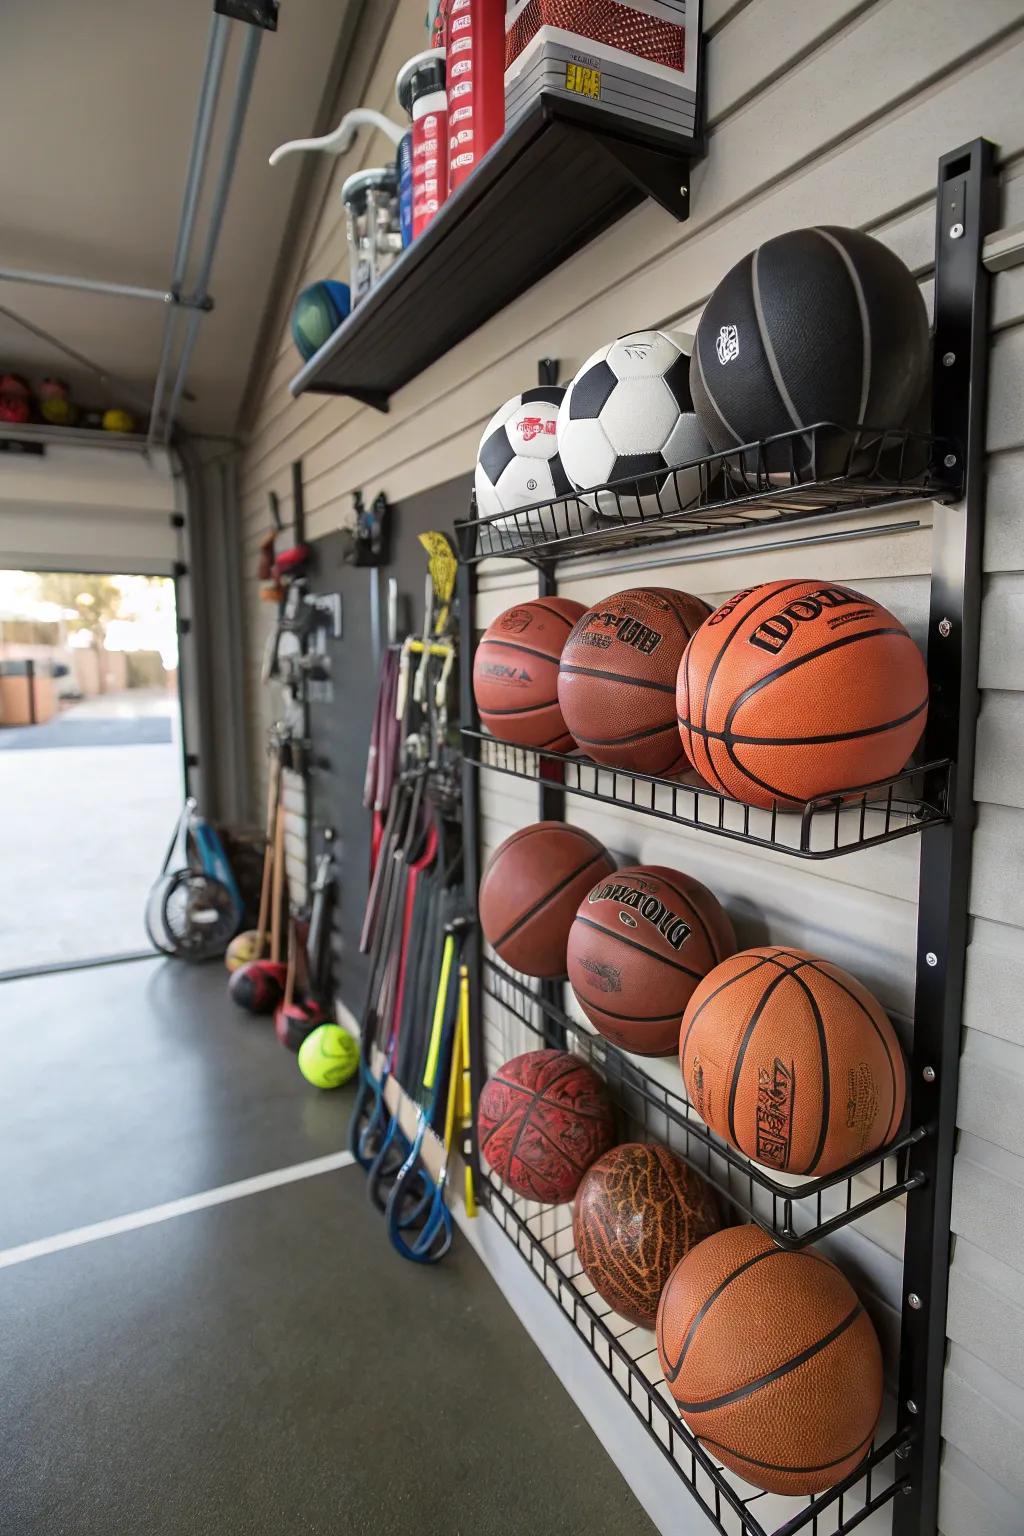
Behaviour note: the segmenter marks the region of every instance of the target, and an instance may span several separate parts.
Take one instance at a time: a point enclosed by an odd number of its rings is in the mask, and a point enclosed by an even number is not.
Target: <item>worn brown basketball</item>
[[[575,995],[587,1017],[604,1037],[625,1050],[647,1056],[672,1054],[678,1047],[680,1021],[692,993],[704,976],[737,947],[729,917],[709,889],[680,871],[662,866],[635,866],[618,870],[596,883],[580,904],[568,938],[567,971]]]
[[[883,1387],[881,1351],[875,1330],[848,1281],[837,1267],[812,1249],[780,1250],[758,1226],[746,1225],[717,1232],[693,1248],[674,1270],[662,1294],[656,1325],[657,1348],[664,1378],[688,1427],[715,1458],[757,1487],[776,1493],[797,1495],[821,1492],[853,1472],[869,1451],[881,1412]]]
[[[610,873],[615,863],[597,839],[581,829],[558,822],[538,822],[511,834],[494,852],[485,869],[479,890],[478,914],[485,937],[503,961],[516,970],[532,976],[550,978],[566,975],[566,944],[579,903],[596,880]]]
[[[587,610],[577,622],[563,649],[559,670],[558,697],[565,723],[581,749],[600,764],[656,775],[671,773],[687,766],[676,727],[673,700],[679,664],[688,641],[711,611],[700,599],[674,589],[638,588],[614,594]]]
[[[587,1170],[576,1193],[573,1228],[576,1252],[600,1296],[619,1314],[641,1327],[654,1327],[660,1295],[674,1267],[692,1246],[720,1227],[718,1205],[710,1184],[663,1146],[628,1143],[611,1148]]]
[[[714,969],[693,992],[680,1031],[680,1067],[690,1100],[710,1128],[755,1161],[790,1174],[824,1176],[878,1150],[893,1140],[902,1119],[906,1090],[905,1064],[898,1040],[885,1011],[868,990],[840,967],[804,951],[767,947],[741,951]]]
[[[505,1063],[486,1083],[480,1097],[477,1121],[480,1149],[491,1169],[518,1194],[544,1204],[570,1201],[587,1169],[614,1141],[614,1109],[602,1081],[588,1065],[570,1053],[549,1049],[525,1053]]]
[[[920,652],[904,626],[881,604],[846,586],[805,579],[771,582],[736,594],[712,614],[689,642],[678,673],[677,706],[681,743],[696,769],[715,789],[755,807],[793,806],[823,795],[852,792],[901,773],[925,728],[928,704],[927,672]]]
[[[474,695],[483,725],[495,736],[521,746],[569,752],[575,745],[562,717],[558,701],[558,663],[567,638],[577,620],[587,611],[582,604],[559,596],[530,600],[505,611],[488,626],[476,650],[473,671]]]

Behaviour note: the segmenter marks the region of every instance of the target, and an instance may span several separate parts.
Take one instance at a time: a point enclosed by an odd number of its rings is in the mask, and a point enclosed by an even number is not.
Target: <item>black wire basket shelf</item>
[[[747,531],[822,515],[856,511],[922,499],[952,501],[962,492],[961,456],[955,444],[909,431],[821,423],[636,478],[622,479],[580,493],[481,518],[475,515],[455,523],[459,557],[465,564],[508,555],[540,563],[575,555],[645,547],[658,543]]]
[[[477,730],[462,730],[464,758],[467,763],[569,792],[589,799],[737,841],[810,860],[828,859],[913,835],[947,820],[951,789],[951,763],[946,759],[907,769],[900,775],[850,792],[821,796],[797,808],[776,806],[771,811],[754,809],[717,792],[694,774],[669,779],[604,767],[583,756],[520,747]]]
[[[583,1270],[573,1244],[571,1206],[540,1208],[516,1195],[488,1170],[479,1181],[483,1204],[565,1314],[604,1372],[608,1375],[721,1536],[792,1536],[805,1531],[812,1536],[846,1536],[910,1486],[903,1469],[911,1437],[906,1433],[881,1431],[862,1466],[841,1483],[815,1498],[766,1495],[726,1470],[701,1446],[680,1417],[662,1375],[653,1332],[631,1324],[616,1315],[599,1296]]]
[[[739,1218],[754,1221],[782,1247],[798,1249],[820,1240],[922,1186],[924,1175],[911,1169],[910,1150],[929,1133],[920,1127],[906,1132],[887,1147],[835,1173],[816,1179],[780,1178],[738,1152],[710,1130],[689,1101],[675,1059],[641,1061],[618,1049],[570,1014],[551,995],[555,988],[539,987],[487,955],[483,962],[483,992],[506,1013],[494,1048],[505,1056],[516,1025],[520,1026],[521,1050],[565,1044],[595,1068],[605,1081],[631,1136],[664,1143],[706,1179]]]

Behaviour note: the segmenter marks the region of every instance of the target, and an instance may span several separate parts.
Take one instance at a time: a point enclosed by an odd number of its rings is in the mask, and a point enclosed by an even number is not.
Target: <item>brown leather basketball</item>
[[[586,611],[582,604],[558,596],[527,601],[503,612],[487,628],[477,648],[473,668],[474,695],[483,725],[495,736],[522,746],[561,751],[573,751],[574,743],[562,717],[557,695],[559,661],[564,644],[575,623]]]
[[[682,745],[698,772],[719,791],[755,807],[789,806],[835,792],[850,792],[901,773],[920,738],[928,713],[928,678],[922,655],[903,625],[879,603],[843,585],[804,580],[772,582],[737,594],[713,613],[689,642],[678,673],[677,708]]]
[[[505,1063],[486,1083],[480,1097],[477,1121],[480,1150],[491,1168],[516,1193],[542,1203],[559,1203],[571,1200],[586,1169],[614,1140],[614,1109],[603,1082],[587,1064],[569,1053],[547,1049],[525,1053]]]
[[[716,1459],[757,1487],[780,1494],[810,1494],[824,1490],[853,1472],[869,1451],[881,1412],[883,1389],[881,1350],[875,1330],[848,1281],[836,1266],[814,1250],[782,1251],[758,1226],[746,1225],[720,1231],[694,1247],[675,1269],[662,1294],[655,1326],[659,1359],[668,1386],[687,1425]]]
[[[645,1056],[671,1054],[678,1048],[680,1020],[695,987],[712,968],[737,948],[731,921],[711,891],[680,871],[662,866],[634,866],[614,872],[594,885],[580,904],[568,938],[567,970],[577,1001],[599,1032],[621,1048]]]
[[[564,720],[578,745],[598,763],[656,775],[671,773],[686,765],[675,723],[673,700],[678,669],[686,644],[711,611],[700,599],[674,589],[638,588],[614,594],[586,611],[573,628],[563,650],[559,669],[558,698]]]
[[[694,991],[682,1021],[679,1062],[689,1098],[709,1127],[756,1162],[787,1173],[823,1176],[877,1150],[895,1137],[904,1111],[906,1084],[904,1058],[894,1030],[879,1002],[856,979],[832,963],[800,950],[764,947],[736,953],[710,973]]]
[[[662,1291],[673,1269],[693,1245],[719,1228],[719,1210],[712,1186],[661,1145],[626,1143],[613,1148],[595,1161],[581,1180],[575,1198],[573,1230],[577,1254],[599,1294],[618,1314],[642,1327],[653,1327]]]
[[[567,938],[579,903],[594,881],[610,873],[615,863],[597,839],[581,829],[558,822],[538,822],[511,834],[495,851],[485,869],[479,890],[478,911],[484,935],[502,960],[516,970],[532,976],[551,978],[565,975]]]

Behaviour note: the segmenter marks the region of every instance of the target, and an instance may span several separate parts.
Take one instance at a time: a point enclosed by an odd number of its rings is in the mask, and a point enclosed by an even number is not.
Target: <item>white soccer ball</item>
[[[599,349],[583,364],[566,391],[558,416],[557,439],[563,468],[582,499],[598,512],[614,517],[637,518],[678,510],[696,500],[701,490],[699,471],[692,469],[673,476],[669,471],[710,454],[712,450],[694,412],[689,383],[689,364],[693,338],[683,334],[649,330],[630,333]],[[618,480],[638,481],[636,486],[622,487],[617,495],[607,491],[582,493]]]
[[[564,530],[565,511],[559,508],[522,512],[517,516],[498,516],[574,495],[559,458],[557,438],[557,417],[565,392],[560,386],[541,386],[524,392],[505,403],[489,421],[480,443],[475,474],[477,514],[480,519],[495,518],[480,535],[486,539],[493,530],[496,549],[504,543],[500,537],[537,529],[551,534]]]

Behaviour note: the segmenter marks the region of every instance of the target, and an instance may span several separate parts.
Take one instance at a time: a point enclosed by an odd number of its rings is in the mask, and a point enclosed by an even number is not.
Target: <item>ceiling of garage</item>
[[[0,167],[0,265],[159,288],[168,286],[213,0],[5,0],[0,70],[6,146]],[[295,156],[271,171],[266,156],[283,140],[308,133],[318,117],[357,0],[282,0],[277,33],[265,32],[233,185],[210,285],[216,308],[202,322],[181,418],[186,427],[211,434],[239,431],[238,410],[303,159]],[[159,303],[0,282],[0,304],[42,327],[151,398],[165,313]],[[81,404],[128,404],[77,365],[0,314],[0,370],[67,379]],[[234,21],[203,205],[207,205],[215,176],[245,25]],[[201,211],[193,247],[193,272],[206,225]]]

